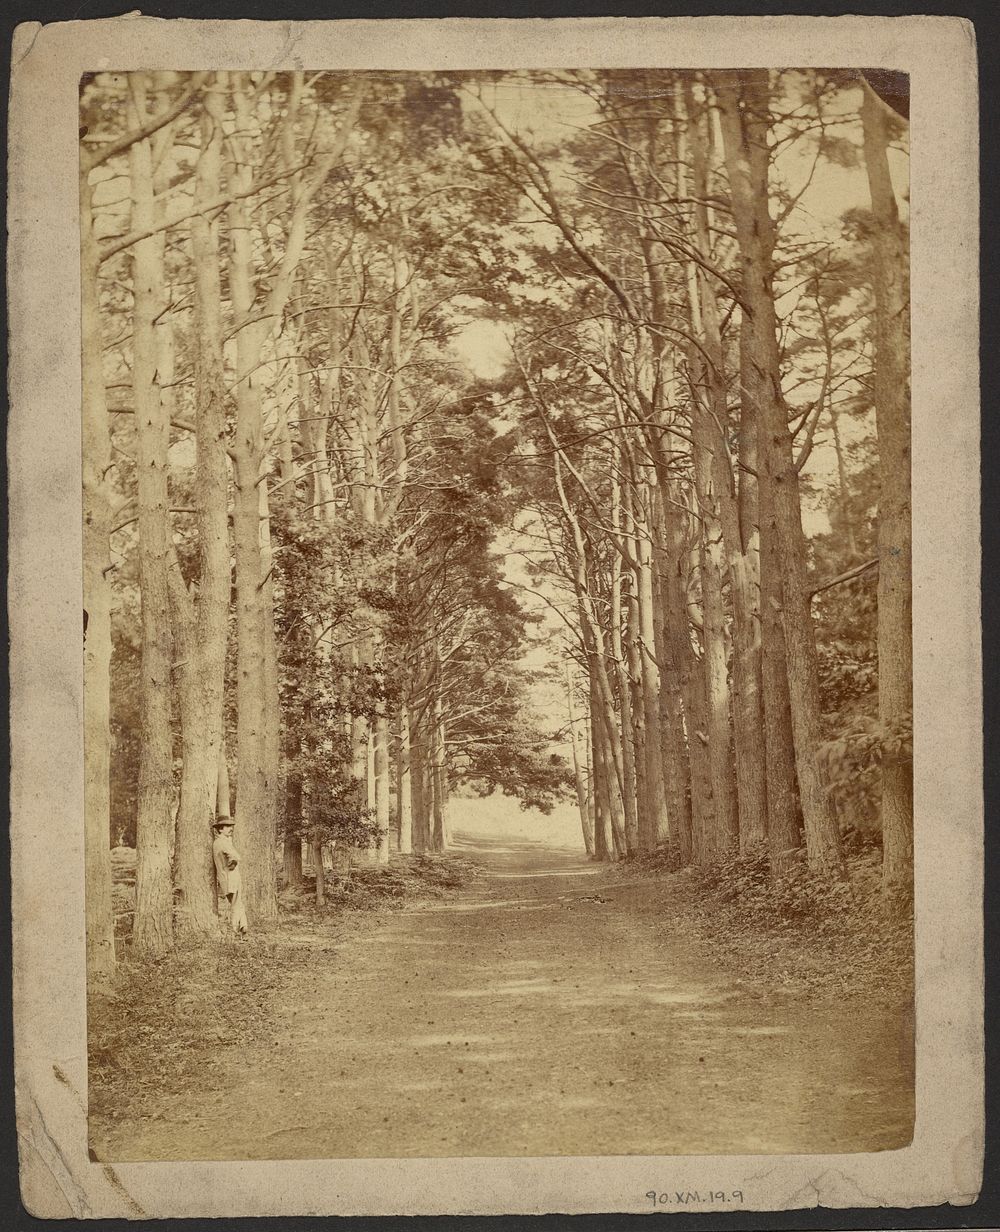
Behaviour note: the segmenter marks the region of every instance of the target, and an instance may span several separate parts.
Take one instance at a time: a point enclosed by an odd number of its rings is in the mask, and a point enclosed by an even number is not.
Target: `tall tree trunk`
[[[904,240],[887,160],[888,132],[886,107],[865,83],[862,110],[865,156],[874,220],[875,372],[874,389],[880,468],[878,614],[879,714],[882,737],[881,762],[882,792],[883,886],[887,901],[898,910],[909,905],[912,895],[913,853],[911,511],[908,301]]]
[[[767,747],[767,697],[763,676],[764,638],[760,550],[761,536],[758,491],[758,404],[752,392],[761,375],[747,370],[743,360],[743,335],[749,323],[741,322],[739,459],[741,463],[737,493],[738,553],[729,553],[730,574],[734,597],[734,716],[739,794],[741,851],[750,852],[769,842],[773,812],[791,818],[797,836],[799,815],[789,720],[782,746],[789,773],[779,791],[790,793],[789,801],[774,809],[772,799],[780,772],[772,776]],[[782,713],[787,715],[787,678],[772,682],[771,692]]]
[[[409,715],[411,784],[413,808],[413,847],[415,852],[422,853],[430,849],[430,836],[429,813],[430,804],[428,768],[428,754],[424,732],[415,709],[411,709]]]
[[[623,751],[612,690],[608,675],[605,632],[595,602],[588,573],[589,553],[579,520],[568,498],[562,476],[562,451],[558,449],[553,458],[553,474],[566,529],[572,541],[571,555],[574,584],[580,618],[580,624],[592,688],[591,713],[598,720],[593,729],[595,738],[600,734],[604,744],[606,790],[608,794],[608,821],[613,837],[613,845],[622,851],[626,850],[625,827]]]
[[[323,859],[324,845],[318,833],[314,832],[310,846],[315,878],[315,884],[314,891],[316,904],[321,907],[325,902],[325,872]]]
[[[817,655],[807,586],[798,479],[782,388],[773,284],[775,227],[768,208],[768,129],[769,87],[767,70],[726,71],[717,75],[721,117],[734,220],[741,256],[743,298],[751,319],[753,361],[763,375],[759,465],[770,484],[780,556],[786,659],[796,766],[809,862],[813,868],[838,878],[846,875],[838,827],[819,769],[817,751],[821,736]]]
[[[271,545],[268,479],[265,472],[258,489],[259,521],[261,548],[263,659],[263,737],[262,742],[267,790],[263,803],[268,811],[260,826],[269,839],[268,864],[270,879],[264,886],[264,895],[258,907],[260,918],[275,918],[277,914],[276,881],[277,841],[280,814],[281,782],[281,713],[279,687],[277,641],[275,625],[273,573],[273,558]]]
[[[442,700],[438,681],[435,679],[432,718],[431,755],[432,811],[432,837],[431,848],[436,852],[443,852],[447,846],[447,779],[445,729]]]
[[[660,721],[668,810],[671,821],[671,841],[682,864],[690,863],[692,853],[692,820],[690,764],[685,729],[686,708],[683,685],[684,677],[678,647],[685,639],[690,647],[686,609],[670,594],[680,561],[667,550],[664,535],[658,533],[654,547],[654,596],[656,655],[661,665],[660,680]],[[658,528],[665,528],[666,521],[661,512],[657,518]]]
[[[637,814],[637,848],[641,846],[638,831],[649,822],[639,819],[647,819],[654,814],[648,787],[645,719],[637,571],[629,569],[625,594],[626,620],[626,646],[630,700],[631,736],[635,771]],[[631,506],[631,492],[624,502],[626,541],[632,559],[638,559],[637,539],[634,534]],[[631,477],[634,486],[634,472]]]
[[[166,302],[162,280],[162,236],[138,241],[132,253],[133,307],[133,351],[132,384],[135,409],[142,645],[140,692],[141,730],[137,835],[136,903],[132,943],[134,953],[151,958],[162,954],[173,944],[173,898],[171,870],[173,779],[171,708],[172,645],[168,568],[171,541],[168,508],[167,456],[169,445],[169,421],[161,402],[157,371],[156,321]],[[133,227],[152,230],[155,220],[152,156],[149,139],[132,144],[129,153]],[[145,73],[131,73],[128,80],[133,102],[129,110],[136,128],[147,121],[147,85]]]
[[[762,684],[768,808],[768,849],[772,877],[781,877],[795,862],[802,844],[800,807],[796,774],[784,632],[779,540],[774,521],[771,481],[764,467],[759,465],[759,497],[762,667]],[[755,369],[752,358],[744,369],[744,383],[753,398]]]
[[[621,743],[623,776],[624,838],[627,855],[639,850],[639,837],[637,807],[637,781],[634,754],[634,731],[629,680],[623,645],[622,630],[622,563],[620,555],[616,551],[611,562],[612,577],[611,582],[610,626],[615,674],[621,715]],[[619,471],[619,452],[616,446],[612,454],[612,530],[616,538],[620,537],[622,518],[622,498]]]
[[[93,227],[92,190],[87,172],[80,172],[83,438],[83,519],[84,715],[86,948],[88,977],[109,977],[116,967],[110,850],[110,666],[112,649],[111,628],[110,551],[111,509],[109,480],[111,448],[103,367],[103,342],[99,293],[99,251]]]
[[[612,860],[613,855],[613,842],[609,786],[610,775],[606,753],[606,744],[601,717],[602,705],[595,680],[591,677],[590,699],[591,707],[591,742],[593,761],[593,789],[595,813],[595,858],[600,861]]]
[[[695,466],[696,473],[702,471],[697,502],[701,512],[697,523],[701,589],[703,664],[708,712],[708,751],[713,790],[715,830],[711,846],[716,856],[724,855],[738,845],[737,805],[733,770],[734,766],[723,596],[717,521],[711,516],[712,493],[706,472],[709,460],[700,449]]]
[[[640,818],[640,847],[650,851],[663,839],[672,837],[667,807],[660,708],[661,700],[661,682],[659,666],[656,661],[654,595],[652,569],[653,543],[653,523],[650,513],[651,497],[648,491],[635,504],[641,515],[635,517],[638,567],[636,580],[638,596],[639,634],[642,673],[646,761],[646,780],[651,813],[643,826]]]
[[[672,661],[676,666],[683,703],[689,787],[690,855],[698,864],[707,862],[711,854],[711,842],[715,829],[713,789],[708,751],[708,730],[709,724],[705,677],[701,661],[695,654],[692,637],[696,637],[700,645],[700,632],[691,628],[683,561],[686,553],[686,534],[678,497],[662,501],[663,535],[665,550],[660,572],[666,632]]]
[[[577,731],[573,700],[573,689],[572,672],[569,658],[565,662],[565,674],[568,722],[570,733],[575,787],[585,849],[588,856],[594,855],[594,835],[592,821],[588,810],[587,787],[584,777],[584,769],[581,763],[579,735]]]
[[[228,509],[229,480],[225,438],[227,401],[223,372],[218,224],[202,213],[191,220],[191,239],[194,277],[196,470],[194,498],[197,514],[199,571],[196,602],[184,593],[177,567],[173,579],[175,627],[182,635],[179,688],[183,759],[176,831],[175,875],[181,894],[177,916],[177,930],[206,933],[214,927],[215,877],[211,853],[213,815],[222,742],[224,688],[231,578]],[[222,99],[213,90],[207,94],[201,124],[201,150],[196,169],[195,202],[205,202],[220,195]]]
[[[260,486],[264,479],[262,400],[261,337],[250,321],[256,292],[253,276],[253,239],[250,217],[243,198],[229,205],[229,284],[234,314],[241,325],[236,332],[236,420],[233,449],[235,479],[234,532],[237,603],[237,831],[243,856],[243,886],[250,919],[273,917],[276,912],[272,794],[278,789],[268,764],[266,630],[265,589],[260,526],[261,502]],[[243,135],[250,129],[248,87],[243,74],[234,74],[232,95],[239,133],[230,138],[231,162],[228,188],[236,192],[248,192],[254,182]]]
[[[413,850],[413,811],[410,742],[409,711],[405,700],[399,707],[399,731],[396,762],[397,776],[397,837],[398,849],[401,854],[410,854]]]
[[[374,740],[374,796],[375,818],[378,832],[377,841],[377,860],[381,866],[389,863],[390,848],[389,833],[390,809],[389,789],[390,784],[389,749],[389,729],[388,718],[383,714],[379,714],[376,720],[373,736]]]
[[[597,825],[595,775],[595,758],[593,744],[593,715],[588,711],[585,718],[586,754],[587,808],[589,831],[594,836],[594,854],[596,857],[596,833]]]
[[[742,851],[763,847],[767,831],[767,800],[761,693],[761,651],[758,603],[759,589],[756,528],[743,533],[730,444],[729,391],[716,284],[706,268],[712,259],[713,220],[710,208],[709,159],[710,139],[706,129],[704,108],[699,114],[690,78],[685,78],[677,96],[683,136],[677,174],[679,198],[688,196],[684,152],[690,145],[693,179],[695,245],[703,261],[687,261],[687,288],[693,328],[703,341],[701,348],[689,347],[690,371],[701,374],[701,384],[692,388],[696,486],[706,533],[703,552],[709,554],[704,573],[713,588],[717,576],[721,595],[723,554],[728,571],[733,618],[732,725],[736,794],[731,804],[716,790],[723,846],[732,846],[737,827]],[[741,404],[740,462],[756,470],[756,408]],[[716,625],[718,613],[710,604],[705,635]],[[725,772],[713,753],[713,779]],[[721,546],[713,551],[714,541],[721,535]],[[713,674],[717,681],[720,665],[716,661]],[[742,456],[748,443],[751,457]],[[728,766],[731,758],[726,752],[723,763]],[[755,494],[747,488],[747,500]]]
[[[311,201],[344,151],[360,107],[365,86],[358,83],[338,133],[333,133],[331,113],[321,115],[316,155],[308,177],[288,165],[289,154],[294,155],[295,97],[290,95],[282,146],[294,201],[280,262],[271,264],[263,311],[252,311],[261,288],[254,274],[254,231],[246,201],[255,181],[249,157],[252,88],[247,73],[232,73],[230,79],[235,128],[228,136],[230,155],[229,188],[240,195],[228,207],[230,237],[229,266],[230,295],[236,322],[236,427],[233,451],[236,482],[234,529],[236,564],[238,664],[238,826],[243,836],[244,882],[248,913],[271,919],[277,914],[275,855],[280,759],[276,655],[269,538],[267,487],[261,395],[265,385],[264,349],[280,326],[308,233],[308,213]],[[301,87],[301,73],[293,75],[293,91]]]

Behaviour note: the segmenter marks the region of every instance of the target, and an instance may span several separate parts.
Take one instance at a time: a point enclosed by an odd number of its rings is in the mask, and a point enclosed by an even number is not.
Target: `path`
[[[202,1089],[166,1099],[156,1119],[99,1127],[100,1158],[114,1160],[492,1155],[840,1152],[889,1148],[904,1144],[911,1112],[905,1051],[894,1024],[873,1014],[861,1019],[830,1002],[776,1006],[737,990],[706,957],[692,957],[689,944],[672,938],[661,885],[614,883],[580,856],[521,838],[512,840],[458,834],[457,850],[481,863],[485,874],[453,900],[397,912],[309,967],[293,969],[277,999],[276,1048],[222,1049]]]

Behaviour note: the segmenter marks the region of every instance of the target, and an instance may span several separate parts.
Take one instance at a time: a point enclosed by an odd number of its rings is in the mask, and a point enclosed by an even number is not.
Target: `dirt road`
[[[164,1098],[151,1118],[94,1121],[91,1138],[101,1160],[306,1158],[489,1155],[840,1152],[893,1148],[909,1140],[912,1105],[909,1052],[896,1014],[858,1013],[835,1001],[777,1003],[724,973],[689,936],[674,935],[662,884],[614,882],[580,856],[521,838],[493,841],[456,835],[459,852],[480,862],[484,873],[454,900],[399,911],[312,963],[291,969],[274,997],[274,1041],[249,1049],[221,1046],[197,1087]]]

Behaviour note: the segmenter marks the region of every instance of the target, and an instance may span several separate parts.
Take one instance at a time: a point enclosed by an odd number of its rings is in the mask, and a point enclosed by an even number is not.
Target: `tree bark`
[[[568,658],[565,662],[565,672],[568,724],[570,732],[575,787],[585,849],[587,856],[594,856],[594,835],[592,821],[589,813],[587,797],[587,787],[584,777],[584,771],[581,761],[579,742],[573,703],[573,684],[570,662]]]
[[[680,561],[676,543],[670,550],[665,532],[668,520],[664,515],[663,497],[657,501],[657,533],[654,545],[654,598],[656,646],[657,658],[661,664],[660,711],[661,733],[671,841],[682,864],[690,863],[692,855],[692,812],[689,737],[684,730],[689,708],[684,691],[685,673],[683,657],[691,654],[687,612],[683,602],[678,602],[678,590]]]
[[[637,809],[637,779],[635,761],[634,729],[629,680],[622,638],[622,559],[616,551],[612,559],[610,619],[613,658],[621,718],[621,743],[623,775],[624,837],[627,854],[635,853],[639,848],[639,831]],[[611,517],[612,531],[616,538],[620,537],[622,520],[622,497],[619,473],[619,451],[615,447],[612,456],[612,506]]]
[[[798,479],[782,389],[773,284],[775,227],[768,208],[768,71],[726,71],[717,75],[723,134],[733,213],[741,256],[745,310],[750,314],[752,361],[764,376],[760,423],[759,466],[770,484],[780,557],[786,659],[796,766],[810,866],[838,879],[846,875],[837,823],[818,767],[817,750],[821,737],[817,656],[806,574]]]
[[[413,812],[409,715],[408,706],[405,701],[399,707],[399,732],[396,763],[397,775],[397,833],[398,849],[401,854],[410,854],[413,850]]]
[[[714,515],[710,452],[702,443],[695,450],[696,525],[701,591],[703,665],[708,713],[708,752],[713,794],[715,828],[710,847],[716,858],[738,846],[738,832],[729,687],[719,539],[721,533]]]
[[[692,629],[688,609],[687,587],[683,564],[686,553],[686,537],[683,514],[676,498],[662,501],[663,535],[666,567],[662,566],[660,573],[666,632],[672,660],[676,665],[683,704],[688,772],[690,831],[690,855],[698,864],[707,862],[711,854],[711,841],[715,831],[714,797],[708,750],[708,711],[704,669],[694,650],[693,637],[700,642],[700,632]]]
[[[432,820],[431,849],[436,852],[443,852],[447,846],[447,780],[445,724],[443,714],[443,703],[438,682],[435,679],[432,718],[431,759],[432,805]]]
[[[277,789],[277,768],[268,764],[266,653],[266,598],[261,539],[261,484],[265,481],[263,427],[261,407],[261,338],[258,330],[246,323],[236,331],[236,420],[233,448],[235,478],[234,531],[237,601],[237,828],[242,840],[244,893],[250,918],[273,918],[277,911],[274,862],[275,838],[273,796]],[[255,298],[251,221],[243,197],[229,206],[229,281],[233,310],[237,320],[248,323]],[[243,74],[233,74],[232,93],[238,133],[230,138],[230,187],[239,193],[252,189],[253,177],[242,136],[250,127],[248,87]]]
[[[785,644],[779,540],[773,514],[772,485],[764,466],[758,466],[758,490],[761,596],[762,681],[765,753],[768,808],[768,851],[772,878],[780,878],[796,861],[802,844],[801,817],[795,761]],[[755,384],[759,384],[759,377],[751,355],[744,366],[744,384],[750,398],[756,398]]]
[[[228,401],[223,372],[218,223],[200,213],[190,223],[194,279],[195,436],[197,455],[194,493],[198,535],[198,580],[196,601],[188,598],[175,563],[173,583],[175,627],[181,634],[179,684],[183,760],[176,832],[175,875],[181,894],[177,915],[177,930],[205,933],[214,928],[215,878],[211,852],[213,815],[222,745],[223,707],[231,575],[228,511],[229,476],[226,449],[226,413]],[[216,90],[206,95],[201,125],[201,150],[196,170],[195,201],[205,203],[220,192],[222,102]],[[225,87],[220,73],[216,84]]]
[[[713,221],[710,209],[709,152],[711,143],[705,130],[705,115],[698,112],[690,79],[685,78],[678,96],[678,111],[692,160],[694,243],[703,261],[687,263],[687,287],[693,328],[703,346],[688,348],[691,371],[701,374],[700,387],[692,385],[696,485],[704,524],[703,551],[709,558],[702,571],[712,590],[717,576],[721,601],[723,556],[730,581],[733,654],[731,699],[733,751],[735,755],[735,798],[730,802],[716,789],[723,847],[733,846],[737,829],[741,851],[760,848],[767,838],[767,800],[761,692],[761,656],[757,536],[754,524],[744,534],[731,453],[728,387],[717,287],[706,267],[712,260]],[[741,403],[740,462],[755,470],[756,409]],[[679,197],[688,196],[683,156],[678,163]],[[713,753],[713,779],[726,772]],[[705,621],[706,634],[715,627],[718,613]],[[716,661],[713,674],[717,682],[720,668]],[[744,458],[744,449],[749,443],[751,456]],[[723,764],[731,764],[728,752]]]
[[[595,839],[594,854],[598,861],[610,861],[613,857],[613,843],[609,787],[609,772],[606,755],[603,725],[600,717],[602,705],[595,680],[591,677],[590,689],[591,741],[593,764],[592,774],[595,815]]]
[[[672,837],[667,808],[662,729],[660,716],[661,690],[660,670],[656,660],[655,617],[652,565],[653,548],[652,541],[651,495],[647,489],[645,496],[638,494],[634,514],[638,567],[636,580],[638,596],[639,638],[641,654],[646,762],[646,783],[651,812],[643,826],[640,818],[640,848],[650,851],[662,840]]]
[[[84,645],[84,714],[86,949],[88,978],[110,977],[116,965],[112,895],[110,816],[110,667],[112,650],[110,573],[112,568],[109,543],[112,520],[108,477],[111,466],[111,447],[103,366],[103,337],[99,291],[99,252],[93,227],[92,190],[86,170],[80,174],[81,260],[83,463],[83,602],[85,622]]]
[[[410,742],[410,758],[413,810],[413,847],[415,852],[422,853],[430,849],[430,832],[429,815],[430,803],[428,765],[428,755],[424,730],[416,710],[411,708],[409,714]]]
[[[881,760],[882,792],[883,888],[889,906],[902,911],[912,900],[913,851],[912,696],[912,625],[910,427],[908,308],[904,239],[886,153],[889,141],[887,110],[865,83],[862,111],[865,156],[874,220],[875,373],[874,395],[879,453],[878,614],[879,715],[882,738]]]
[[[135,413],[142,641],[140,693],[141,731],[137,833],[136,903],[132,941],[133,953],[146,957],[160,956],[173,945],[173,896],[171,871],[173,780],[171,709],[171,669],[173,653],[168,574],[170,539],[167,463],[169,420],[161,401],[157,365],[156,319],[166,304],[162,278],[162,235],[137,242],[132,252],[133,314],[133,351],[132,382]],[[152,156],[149,139],[131,145],[129,155],[133,221],[138,228],[151,227],[155,219]],[[147,82],[145,73],[131,73],[128,80],[133,103],[128,110],[138,124],[147,119]]]
[[[374,770],[375,818],[378,831],[377,844],[377,860],[381,866],[389,863],[390,848],[389,833],[390,809],[389,789],[390,785],[389,750],[389,729],[388,718],[381,713],[376,720],[374,731]]]

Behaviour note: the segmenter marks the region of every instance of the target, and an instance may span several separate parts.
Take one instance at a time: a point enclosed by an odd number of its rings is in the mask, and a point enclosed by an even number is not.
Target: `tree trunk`
[[[402,702],[399,711],[399,733],[396,764],[397,774],[397,835],[398,849],[401,854],[410,854],[413,850],[413,814],[409,714],[407,704]]]
[[[637,780],[634,753],[634,732],[630,689],[622,636],[622,563],[620,555],[616,552],[611,563],[612,570],[610,616],[612,651],[621,717],[621,735],[620,739],[623,775],[622,789],[624,813],[624,839],[627,855],[639,850],[639,837],[637,807]],[[616,446],[612,454],[612,531],[616,538],[620,538],[622,518],[622,502],[618,451]]]
[[[176,831],[175,876],[182,893],[177,912],[177,930],[206,933],[214,928],[215,876],[211,853],[213,816],[222,746],[223,708],[231,574],[228,516],[228,466],[225,442],[227,400],[223,371],[218,224],[199,214],[190,222],[194,278],[196,475],[194,497],[197,514],[199,566],[196,604],[181,590],[179,575],[174,580],[176,629],[184,631],[180,677],[180,711],[183,751],[180,797]],[[215,92],[207,93],[201,128],[201,151],[196,170],[195,201],[207,201],[219,196],[221,155],[221,100]]]
[[[436,852],[443,852],[447,846],[446,818],[447,798],[447,781],[445,732],[442,701],[436,681],[432,717],[431,773],[432,793],[432,822],[431,849]]]
[[[430,834],[429,815],[430,803],[428,769],[428,756],[424,732],[419,724],[416,712],[411,709],[409,715],[411,784],[413,807],[413,849],[420,854],[430,849]]]
[[[590,832],[594,837],[594,854],[596,858],[596,837],[597,823],[596,800],[596,781],[595,758],[593,744],[593,716],[588,712],[585,719],[586,751],[587,803],[588,824]]]
[[[260,523],[261,505],[260,485],[264,480],[264,449],[261,404],[261,336],[249,322],[256,292],[253,277],[253,234],[246,204],[242,198],[229,205],[229,283],[234,315],[243,324],[236,332],[236,421],[233,446],[235,480],[234,535],[236,576],[237,684],[237,827],[243,859],[243,887],[250,919],[273,917],[276,912],[272,794],[278,786],[268,774],[268,727],[265,712],[268,697],[265,592]],[[253,178],[242,136],[230,137],[231,162],[228,188],[237,192],[249,192]],[[239,134],[250,129],[247,86],[242,74],[234,74],[232,93]]]
[[[93,228],[92,191],[87,173],[80,173],[82,277],[81,281],[83,408],[83,505],[84,715],[86,946],[88,978],[110,977],[116,967],[110,850],[110,690],[111,634],[110,551],[111,509],[108,476],[112,460],[103,368],[103,342],[99,293],[99,252]]]
[[[780,565],[780,547],[773,514],[772,485],[764,467],[759,467],[759,497],[763,716],[768,808],[768,850],[772,877],[781,877],[795,862],[802,844],[800,808],[796,772],[786,660]],[[744,382],[750,397],[754,396],[753,376],[756,372],[752,360],[744,370]]]
[[[781,570],[786,659],[796,766],[809,862],[813,868],[839,879],[845,875],[839,832],[818,766],[817,751],[821,736],[817,655],[805,574],[805,560],[798,481],[781,378],[773,284],[775,228],[768,209],[768,123],[769,87],[767,70],[718,73],[722,125],[734,220],[741,255],[743,294],[751,320],[751,359],[763,376],[758,465],[770,483]]]
[[[689,792],[688,815],[690,819],[690,855],[698,864],[707,862],[711,854],[711,841],[715,831],[714,799],[708,751],[708,710],[704,670],[692,644],[692,635],[700,641],[700,633],[691,627],[684,567],[686,537],[682,513],[678,507],[678,497],[662,500],[663,536],[665,551],[660,576],[666,631],[672,661],[676,666],[680,694],[683,700]]]
[[[696,485],[709,542],[703,540],[709,559],[705,575],[714,585],[713,570],[718,579],[721,603],[722,561],[724,555],[730,583],[733,653],[731,706],[736,795],[731,804],[720,797],[723,845],[732,846],[737,826],[741,851],[762,847],[767,834],[767,800],[761,693],[761,657],[756,517],[744,530],[731,455],[729,397],[717,287],[705,264],[687,261],[687,286],[693,329],[703,340],[702,348],[689,347],[690,370],[701,375],[700,387],[692,385]],[[704,110],[699,114],[690,78],[685,78],[677,93],[683,137],[677,172],[679,197],[693,196],[694,242],[705,263],[711,262],[713,221],[709,200],[709,141]],[[756,408],[745,399],[741,405],[739,455],[745,481],[753,482],[752,470],[756,470]],[[694,193],[688,193],[683,151],[690,145]],[[706,637],[716,624],[717,611],[706,623]],[[718,757],[713,759],[713,777],[719,778]],[[745,494],[748,505],[755,492],[749,485]],[[712,545],[720,534],[722,546],[716,551]]]
[[[904,240],[886,154],[889,138],[886,108],[865,83],[862,111],[865,155],[875,226],[874,240],[875,354],[874,395],[879,453],[878,616],[879,714],[881,733],[883,888],[891,908],[906,909],[912,898],[913,852],[911,505],[908,304]]]
[[[568,722],[570,733],[575,787],[585,849],[588,856],[594,856],[594,835],[592,821],[588,810],[587,791],[580,754],[579,741],[573,703],[573,686],[570,662],[568,658],[565,662],[565,673]]]
[[[635,774],[637,814],[637,848],[641,847],[638,831],[649,823],[644,820],[653,815],[648,783],[641,643],[639,625],[638,579],[636,571],[630,568],[627,578],[627,586],[625,595],[627,672],[630,701],[631,732],[623,738],[632,740]],[[637,540],[634,534],[630,495],[624,502],[626,542],[633,560],[638,556]],[[633,484],[636,476],[631,476]]]
[[[390,807],[389,729],[388,718],[381,713],[376,720],[374,731],[374,798],[375,818],[378,831],[377,844],[377,861],[381,866],[389,863],[390,848],[389,833]]]
[[[592,679],[591,684],[591,739],[593,758],[593,789],[595,809],[595,857],[602,862],[613,859],[613,842],[609,788],[609,773],[601,715],[601,704],[596,684]]]
[[[156,318],[166,305],[162,277],[162,238],[151,237],[135,244],[132,255],[133,297],[133,353],[132,382],[135,413],[142,641],[140,693],[141,731],[137,835],[136,903],[132,943],[135,954],[156,958],[173,944],[173,895],[171,869],[173,781],[171,710],[172,645],[168,568],[171,541],[168,508],[167,456],[169,444],[169,422],[160,398],[157,370]],[[133,143],[129,152],[133,226],[138,229],[152,228],[155,222],[152,158],[149,140]],[[146,78],[142,72],[128,75],[133,104],[129,109],[136,127],[147,121]]]
[[[270,879],[264,886],[264,893],[258,909],[260,918],[277,918],[276,882],[277,840],[280,813],[281,773],[281,711],[279,689],[277,644],[274,609],[273,558],[271,549],[268,481],[265,473],[258,488],[259,520],[261,547],[263,658],[263,738],[262,742],[267,789],[264,799],[267,814],[260,825],[269,842],[267,865]]]
[[[678,603],[674,579],[678,577],[679,559],[668,551],[664,542],[667,534],[658,534],[654,550],[654,595],[656,654],[662,668],[660,675],[660,719],[668,813],[671,820],[670,836],[680,862],[686,865],[692,857],[692,814],[689,754],[685,732],[686,707],[683,688],[684,672],[680,657],[685,640],[690,655],[687,612],[683,603]],[[656,521],[666,531],[667,519],[661,515]]]
[[[653,524],[650,515],[650,497],[647,490],[645,501],[640,496],[636,503],[642,509],[641,522],[636,517],[636,535],[638,563],[637,583],[644,717],[646,761],[646,781],[651,813],[640,826],[640,846],[645,850],[651,850],[662,840],[671,836],[667,807],[663,751],[663,739],[660,715],[661,687],[660,671],[656,661],[654,599],[652,569],[652,544]]]
[[[314,835],[311,841],[311,854],[315,877],[315,885],[314,889],[316,905],[321,906],[325,904],[325,872],[323,860],[323,842],[318,836]]]
[[[697,502],[700,512],[697,524],[701,588],[703,664],[708,712],[708,752],[714,804],[715,829],[711,846],[716,857],[724,855],[738,845],[738,833],[730,704],[719,538],[721,533],[712,514],[713,500],[710,479],[710,460],[704,449],[697,449],[695,463]]]

